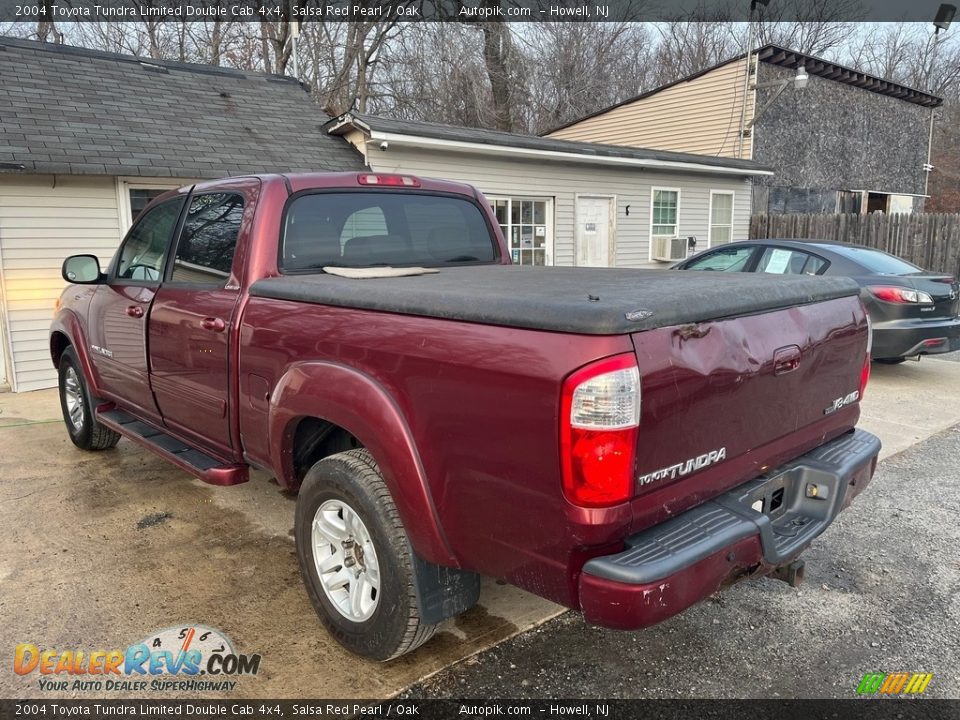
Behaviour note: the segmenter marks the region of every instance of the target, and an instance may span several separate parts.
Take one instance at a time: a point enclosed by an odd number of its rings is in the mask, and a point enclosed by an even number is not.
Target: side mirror
[[[102,278],[99,261],[96,256],[87,254],[68,257],[64,262],[62,266],[62,278],[69,283],[76,284],[98,284]]]

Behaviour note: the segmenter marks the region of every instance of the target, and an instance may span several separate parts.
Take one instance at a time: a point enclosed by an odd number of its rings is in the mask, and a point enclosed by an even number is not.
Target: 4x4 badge
[[[859,391],[854,391],[845,396],[835,399],[832,404],[827,407],[822,411],[825,416],[833,413],[849,404],[856,402],[859,398]]]

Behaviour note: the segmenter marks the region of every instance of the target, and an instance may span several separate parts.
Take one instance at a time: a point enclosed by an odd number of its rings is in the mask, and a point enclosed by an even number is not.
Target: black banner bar
[[[267,699],[183,700],[140,699],[136,700],[0,700],[0,720],[67,720],[73,718],[112,720],[116,718],[153,718],[255,720],[331,720],[336,718],[452,720],[458,718],[533,718],[547,720],[614,720],[640,718],[644,720],[766,720],[771,717],[780,720],[955,720],[960,716],[960,700],[888,699],[861,699],[845,700],[689,700],[535,700],[513,699],[485,700],[462,699],[398,700],[271,700]]]
[[[904,2],[900,0],[770,0],[768,4],[747,0],[0,0],[0,22],[212,21],[231,21],[368,22],[377,20],[406,22],[455,21],[561,22],[726,21],[764,20],[774,22],[932,22],[937,2]]]

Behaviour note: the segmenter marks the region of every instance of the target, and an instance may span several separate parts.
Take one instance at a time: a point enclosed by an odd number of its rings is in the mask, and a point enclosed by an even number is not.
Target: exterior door
[[[149,418],[158,416],[150,385],[147,349],[147,325],[152,302],[159,287],[172,237],[177,226],[185,198],[179,197],[155,206],[141,216],[125,238],[109,270],[107,282],[96,289],[89,310],[90,325],[89,330],[90,356],[99,376],[104,396]]]
[[[240,293],[240,282],[233,265],[238,241],[247,231],[259,181],[239,181],[227,191],[196,193],[191,197],[167,280],[158,291],[152,308],[149,337],[151,352],[151,379],[157,403],[165,424],[175,433],[206,447],[225,458],[233,457],[234,440],[231,427],[229,365],[234,316]]]
[[[576,202],[576,261],[577,266],[600,267],[608,267],[612,265],[611,240],[613,236],[613,213],[614,199],[609,197],[596,197],[578,196]]]

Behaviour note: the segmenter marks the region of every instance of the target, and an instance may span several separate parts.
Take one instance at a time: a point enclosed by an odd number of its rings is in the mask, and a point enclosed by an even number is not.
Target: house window
[[[678,237],[678,231],[679,189],[662,189],[654,188],[652,199],[652,220],[651,235],[655,237]]]
[[[129,191],[130,215],[131,219],[135,220],[151,201],[155,198],[171,189],[169,188],[131,188]]]
[[[121,239],[151,201],[160,195],[183,186],[188,181],[172,180],[168,181],[158,180],[142,180],[138,178],[117,178],[117,201],[119,213],[119,222]]]
[[[710,222],[708,238],[708,247],[718,244],[729,243],[732,239],[734,192],[711,191],[710,202]]]
[[[549,211],[550,200],[533,198],[493,198],[490,202],[507,243],[514,263],[525,265],[545,265],[550,263],[548,250],[550,246]]]

